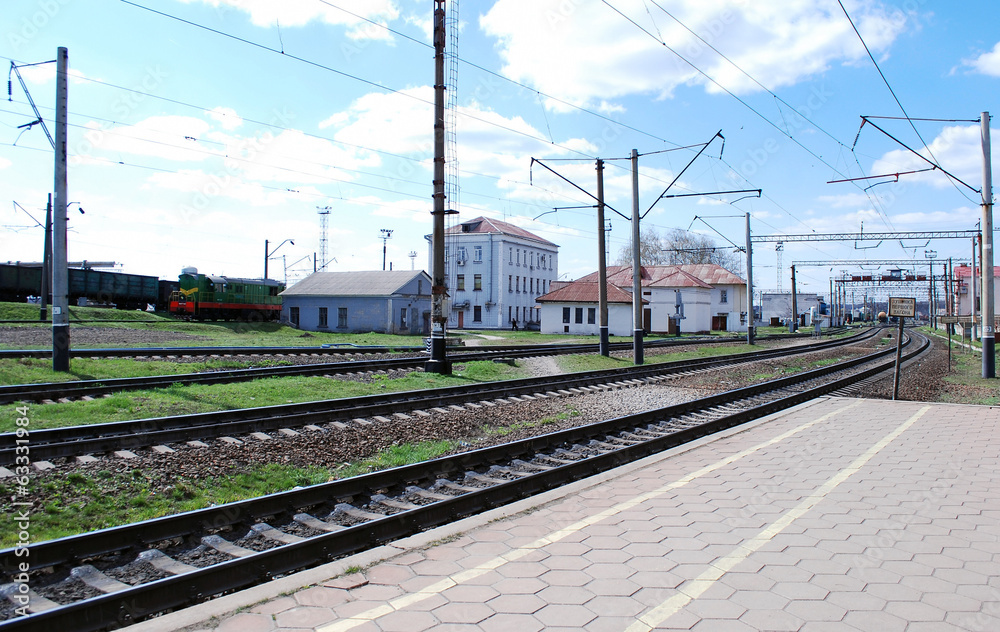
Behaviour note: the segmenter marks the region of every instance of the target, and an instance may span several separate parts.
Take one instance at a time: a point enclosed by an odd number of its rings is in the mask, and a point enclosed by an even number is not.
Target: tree
[[[659,234],[653,227],[642,229],[640,236],[640,265],[669,265],[714,263],[739,275],[742,260],[741,256],[731,248],[719,248],[710,237],[675,228],[671,229],[664,235]],[[616,264],[628,266],[632,263],[631,245],[626,245],[619,252]]]

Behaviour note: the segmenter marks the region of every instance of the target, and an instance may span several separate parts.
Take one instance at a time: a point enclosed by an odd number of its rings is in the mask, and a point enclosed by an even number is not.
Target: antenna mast
[[[328,260],[328,221],[331,208],[329,205],[324,207],[317,207],[320,219],[320,254],[318,271],[323,271],[327,264]]]

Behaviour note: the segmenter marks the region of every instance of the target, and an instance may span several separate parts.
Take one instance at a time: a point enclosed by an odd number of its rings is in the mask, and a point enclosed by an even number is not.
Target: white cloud
[[[990,52],[984,53],[978,57],[973,59],[963,60],[963,64],[969,66],[975,71],[987,75],[995,77],[1000,77],[1000,42],[998,42]]]
[[[710,93],[720,89],[629,21],[604,4],[545,0],[528,3],[511,0],[500,0],[479,20],[483,31],[497,39],[505,75],[575,104],[588,104],[635,94],[649,94],[668,98],[680,85],[702,85]],[[833,6],[808,0],[787,0],[781,3],[749,2],[742,0],[688,0],[671,4],[672,14],[769,88],[791,85],[822,72],[835,63],[850,63],[867,56],[846,18]],[[761,88],[665,14],[641,0],[620,0],[614,6],[651,33],[659,33],[670,46],[728,89],[741,95]],[[908,23],[904,15],[875,0],[857,0],[846,4],[867,43],[876,54],[885,51]],[[560,107],[550,100],[548,107]]]
[[[19,71],[26,83],[39,85],[48,83],[55,80],[57,69],[56,63],[49,63],[20,68]],[[90,78],[80,70],[70,66],[68,73],[71,84],[79,84],[84,82]]]
[[[243,123],[243,119],[238,115],[234,109],[226,107],[219,106],[208,112],[209,116],[216,121],[227,131],[231,131],[240,127]]]
[[[972,187],[977,188],[981,187],[982,156],[981,129],[979,125],[946,126],[939,135],[929,143],[930,152],[925,148],[919,152],[929,159],[931,152],[942,167]],[[888,152],[875,162],[872,168],[872,174],[881,174],[924,169],[931,167],[928,163],[906,150],[900,149]],[[951,187],[948,177],[939,171],[926,172],[901,176],[900,181],[929,183],[937,187]],[[1000,132],[992,132],[992,144],[997,145]],[[995,173],[1000,159],[995,158],[993,168]]]
[[[95,122],[89,122],[85,125],[86,131],[81,139],[71,140],[70,153],[78,157],[88,155],[94,152],[111,152],[156,157],[173,161],[203,161],[217,152],[214,148],[195,142],[210,129],[210,124],[201,119],[184,116],[153,116],[130,126],[118,126],[107,128]]]
[[[186,3],[201,2],[221,11],[234,10],[248,13],[253,24],[259,27],[298,27],[303,26],[315,20],[334,25],[341,25],[355,28],[352,37],[359,40],[373,35],[379,39],[385,38],[385,30],[377,28],[362,28],[366,23],[363,18],[379,22],[388,22],[399,17],[399,9],[392,0],[340,0],[336,3],[327,4],[310,0],[284,0],[277,2],[270,0],[180,0]]]
[[[12,165],[13,163],[9,160],[5,158],[1,157],[0,158],[0,169],[4,169]]]

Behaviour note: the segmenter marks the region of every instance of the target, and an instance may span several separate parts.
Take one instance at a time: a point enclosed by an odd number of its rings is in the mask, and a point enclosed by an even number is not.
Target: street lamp
[[[286,243],[290,243],[294,246],[294,241],[291,239],[286,239],[277,245],[274,249],[269,251],[269,241],[265,239],[265,248],[264,271],[264,280],[268,280],[268,260],[280,247]]]
[[[380,229],[380,237],[383,241],[383,271],[387,270],[386,269],[386,264],[387,242],[392,236],[393,230],[391,229]]]

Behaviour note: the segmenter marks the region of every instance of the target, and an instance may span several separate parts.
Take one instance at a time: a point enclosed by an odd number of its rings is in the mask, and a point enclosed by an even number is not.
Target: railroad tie
[[[452,495],[442,494],[424,489],[416,486],[410,486],[405,489],[409,493],[431,501],[436,501],[447,500],[454,497]]]
[[[381,423],[389,423],[393,420],[384,416],[379,415],[375,415],[371,418],[375,421]]]
[[[419,505],[412,503],[379,495],[372,497],[372,502],[376,502],[388,508],[400,511],[406,511],[419,508]]]
[[[511,462],[513,466],[529,470],[533,470],[537,472],[552,470],[554,467],[532,462],[529,462],[517,459]],[[516,475],[516,472],[510,472]]]
[[[308,528],[322,532],[333,532],[343,530],[345,527],[320,520],[309,514],[305,513],[298,513],[293,518],[296,522]]]
[[[323,432],[323,428],[319,427],[320,426],[312,425],[310,424],[303,427],[303,429],[308,431],[311,432]]]
[[[249,435],[257,440],[264,441],[268,441],[272,439],[271,435],[261,432],[253,432]]]
[[[363,418],[356,418],[351,420],[353,424],[354,423],[358,425],[364,426],[368,426],[372,425],[373,422]]]
[[[197,440],[187,441],[186,443],[189,447],[196,448],[205,448],[210,447],[206,443]]]
[[[32,465],[38,472],[44,471],[55,468],[55,465],[48,461],[43,460],[39,461],[33,461]]]
[[[91,565],[82,565],[72,569],[70,575],[79,580],[88,586],[106,594],[117,592],[129,589],[129,585],[108,576]]]
[[[27,593],[27,604],[21,603],[20,599],[26,596],[18,590],[20,585],[16,583],[8,583],[0,587],[0,594],[17,607],[26,606],[29,613],[35,613],[59,607],[59,604],[48,599],[29,589]]]
[[[120,450],[113,453],[117,457],[124,459],[130,459],[137,458],[136,454],[128,450]]]
[[[155,445],[151,448],[154,453],[160,454],[170,454],[176,452],[171,448],[164,445]]]
[[[413,418],[409,415],[401,412],[396,412],[393,416],[401,420],[409,420]]]
[[[348,424],[341,422],[335,421],[328,424],[335,430],[345,430],[349,428]],[[367,422],[367,420],[359,419],[353,419],[352,423],[359,425],[370,425],[370,422]]]
[[[178,561],[168,556],[158,549],[150,549],[139,554],[138,560],[147,562],[155,568],[171,575],[179,575],[197,570],[196,567]]]
[[[292,534],[286,533],[266,523],[257,523],[251,526],[251,530],[255,533],[267,539],[278,542],[282,544],[290,544],[301,541],[305,538]]]
[[[290,437],[299,436],[300,433],[292,429],[288,428],[280,428],[278,431],[279,434],[285,437]]]
[[[338,503],[335,507],[335,511],[331,516],[339,512],[344,514],[352,518],[362,520],[369,521],[384,518],[385,515],[367,511],[356,507],[347,503]]]
[[[236,558],[247,557],[255,554],[255,551],[236,545],[217,535],[209,535],[201,538],[201,543],[213,549]]]
[[[5,467],[0,466],[0,479],[13,477],[16,475],[12,471]]]
[[[431,414],[423,410],[415,410],[411,412],[418,417],[429,417],[432,415]]]
[[[243,442],[233,437],[223,436],[218,439],[223,442],[232,445],[242,445]]]
[[[463,494],[470,492],[476,491],[480,488],[465,486],[446,479],[440,479],[435,482],[435,487],[449,489]]]
[[[450,410],[458,412],[466,412],[466,409],[461,406],[452,404],[448,407],[449,409]]]

